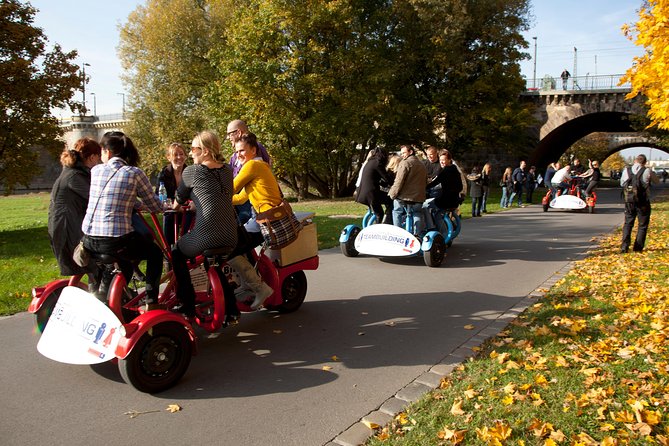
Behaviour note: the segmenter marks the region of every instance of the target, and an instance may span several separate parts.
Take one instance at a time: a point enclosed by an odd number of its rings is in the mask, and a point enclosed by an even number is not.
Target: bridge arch
[[[632,142],[628,143],[620,144],[611,148],[608,152],[604,158],[605,159],[619,151],[629,148],[636,147],[645,147],[659,150],[669,154],[669,149],[658,144],[658,143],[651,141],[644,141],[640,142]]]
[[[579,116],[569,120],[554,129],[542,138],[530,158],[529,163],[542,168],[548,164],[557,161],[567,150],[572,145],[580,139],[594,132],[619,132],[624,133],[636,131],[630,123],[629,118],[633,113],[617,111],[600,111]],[[621,149],[616,149],[609,154],[614,153]]]

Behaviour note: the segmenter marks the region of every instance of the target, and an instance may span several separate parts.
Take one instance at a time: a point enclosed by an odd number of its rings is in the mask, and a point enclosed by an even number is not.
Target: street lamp
[[[83,113],[85,117],[87,111],[86,106],[86,84],[87,82],[85,68],[86,66],[90,66],[91,65],[87,63],[83,63],[82,66],[82,76],[83,80],[82,84],[83,102]]]
[[[125,116],[125,93],[118,93],[116,94],[122,96],[122,117],[124,120]]]
[[[535,36],[536,37],[532,37],[534,41],[534,55],[533,62],[534,60],[533,66],[533,88],[536,89],[536,80],[537,52],[537,37]]]
[[[97,116],[96,107],[96,95],[93,91],[91,94],[91,96],[93,96],[94,107],[94,111],[93,115],[96,116]]]

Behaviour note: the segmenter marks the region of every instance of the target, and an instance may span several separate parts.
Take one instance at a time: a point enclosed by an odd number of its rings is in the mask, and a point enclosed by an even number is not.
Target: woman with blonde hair
[[[65,148],[60,157],[60,161],[63,168],[61,173],[52,188],[48,216],[48,230],[51,246],[59,266],[61,275],[89,274],[90,289],[95,287],[97,268],[94,262],[85,267],[78,266],[72,259],[74,249],[82,238],[83,234],[81,227],[88,206],[91,177],[90,169],[101,162],[101,146],[91,138],[82,138],[76,141],[72,149]]]
[[[484,165],[481,171],[481,183],[483,195],[482,194],[481,213],[487,213],[487,201],[489,194],[491,182],[491,164],[488,162],[484,164]]]
[[[504,172],[500,181],[500,185],[502,188],[502,197],[500,203],[500,208],[507,208],[511,206],[510,197],[513,191],[513,182],[512,173],[513,171],[511,167],[507,167]]]
[[[196,135],[192,141],[190,155],[193,160],[193,165],[188,166],[183,170],[182,179],[177,188],[173,207],[176,211],[190,199],[195,205],[195,223],[191,231],[180,238],[172,252],[173,271],[177,281],[177,296],[182,305],[181,312],[189,317],[195,316],[195,291],[193,287],[186,260],[197,256],[207,249],[228,247],[231,253],[237,244],[237,224],[236,215],[232,205],[232,170],[228,164],[223,162],[220,153],[220,143],[217,135],[210,131],[202,131]],[[226,297],[226,317],[233,318],[239,313],[232,297],[232,301]]]

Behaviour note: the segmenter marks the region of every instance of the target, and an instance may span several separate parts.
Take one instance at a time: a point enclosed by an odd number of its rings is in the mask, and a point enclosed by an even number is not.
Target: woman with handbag
[[[91,179],[90,169],[101,162],[101,148],[97,141],[89,138],[82,138],[76,141],[72,149],[66,149],[61,153],[60,160],[63,168],[52,188],[48,216],[48,230],[51,246],[59,266],[61,275],[68,276],[80,274],[88,274],[89,291],[97,290],[97,267],[94,262],[84,266],[77,265],[72,258],[75,248],[83,236],[81,225],[85,215],[88,204]]]
[[[260,224],[260,229],[265,240],[271,248],[277,249],[287,245],[297,238],[301,225],[297,220],[289,205],[284,199],[278,183],[271,170],[270,166],[259,157],[257,138],[253,133],[243,134],[235,144],[235,151],[238,159],[242,164],[242,168],[234,179],[234,188],[235,195],[231,198],[234,205],[242,203],[249,199],[253,208],[255,220]],[[259,299],[256,299],[255,305]]]
[[[82,227],[84,233],[83,244],[89,252],[110,255],[116,257],[120,268],[125,278],[129,283],[133,274],[133,264],[141,260],[147,260],[146,275],[146,305],[157,304],[162,266],[162,252],[152,239],[134,228],[132,222],[134,208],[139,206],[138,198],[142,200],[142,206],[150,212],[162,212],[162,205],[152,189],[151,183],[145,173],[135,165],[139,162],[138,152],[131,139],[121,132],[107,132],[99,143],[102,147],[101,158],[104,163],[91,168],[91,185],[88,206]],[[104,270],[100,290],[104,299],[112,277]]]

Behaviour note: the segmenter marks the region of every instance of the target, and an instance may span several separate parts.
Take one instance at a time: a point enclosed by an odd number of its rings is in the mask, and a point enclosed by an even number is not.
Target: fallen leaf
[[[362,423],[369,428],[373,430],[379,429],[381,426],[378,424],[367,420],[363,420]]]
[[[463,328],[467,330],[471,330],[475,329],[475,326],[471,324],[468,324],[463,327]]]
[[[171,404],[165,409],[171,413],[174,413],[182,410],[182,409],[179,405],[175,404]]]
[[[322,367],[323,372],[324,371],[328,371],[332,369],[332,367],[330,366],[326,366],[328,365]]]

